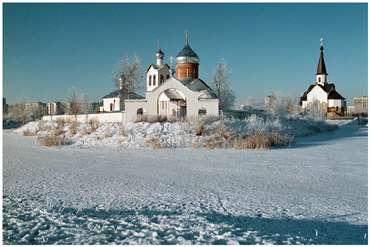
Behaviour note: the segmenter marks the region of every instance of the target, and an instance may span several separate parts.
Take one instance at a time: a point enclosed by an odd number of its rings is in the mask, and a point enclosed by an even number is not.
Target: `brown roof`
[[[346,99],[341,95],[335,90],[333,90],[329,93],[328,98],[329,99]]]

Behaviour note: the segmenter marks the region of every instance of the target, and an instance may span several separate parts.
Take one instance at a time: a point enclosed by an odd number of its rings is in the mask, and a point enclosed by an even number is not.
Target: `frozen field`
[[[73,147],[47,148],[39,146],[34,137],[24,137],[9,131],[4,131],[3,184],[4,197],[3,202],[3,239],[6,244],[104,244],[108,243],[127,244],[177,244],[197,243],[218,244],[253,244],[257,243],[300,244],[366,244],[368,223],[367,206],[367,162],[367,126],[360,128],[352,123],[333,132],[302,138],[291,148],[270,150],[198,149],[168,149],[154,150],[150,149],[78,148]]]

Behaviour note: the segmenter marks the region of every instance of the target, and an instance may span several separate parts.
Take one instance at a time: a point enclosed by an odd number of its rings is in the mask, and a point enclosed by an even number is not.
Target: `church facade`
[[[318,62],[316,77],[316,82],[310,85],[300,98],[300,104],[303,110],[309,109],[313,107],[318,107],[324,110],[327,116],[330,117],[342,116],[347,112],[346,105],[346,101],[344,97],[336,90],[334,83],[329,83],[328,79],[328,75],[324,59],[324,49],[323,44],[321,39],[320,53],[319,64]]]
[[[183,118],[188,117],[196,117],[200,115],[210,115],[217,116],[219,113],[219,101],[213,91],[203,80],[199,78],[199,66],[200,60],[198,56],[192,49],[189,44],[187,37],[184,48],[180,51],[176,57],[176,72],[174,73],[169,65],[164,63],[164,52],[159,48],[156,54],[156,63],[149,65],[146,71],[146,89],[145,98],[135,97],[124,99],[124,109],[126,122],[135,121],[139,117],[145,115],[159,115],[169,117]]]

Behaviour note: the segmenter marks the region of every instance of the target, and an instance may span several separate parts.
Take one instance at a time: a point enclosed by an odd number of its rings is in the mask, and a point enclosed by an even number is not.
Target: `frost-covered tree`
[[[324,118],[326,114],[327,106],[327,104],[323,102],[321,102],[317,100],[315,100],[307,106],[305,110],[306,110],[306,114],[307,114],[312,117],[317,118]]]
[[[219,100],[219,109],[223,111],[230,109],[234,106],[235,100],[236,98],[234,93],[230,85],[229,74],[229,72],[225,62],[223,60],[217,64],[216,67],[216,71],[213,77],[213,83],[212,87],[217,96]]]
[[[118,89],[122,89],[123,91],[124,92],[128,94],[128,98],[132,93],[138,93],[142,88],[141,82],[142,80],[142,75],[140,67],[140,60],[138,56],[134,55],[133,58],[125,57],[122,59],[119,65],[117,72],[114,74],[113,79],[115,85]]]

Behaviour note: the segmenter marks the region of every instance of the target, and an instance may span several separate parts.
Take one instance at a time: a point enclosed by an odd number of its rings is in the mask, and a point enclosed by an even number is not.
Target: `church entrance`
[[[181,118],[186,117],[186,100],[182,93],[175,89],[167,89],[160,94],[158,100],[158,114],[163,116]]]

